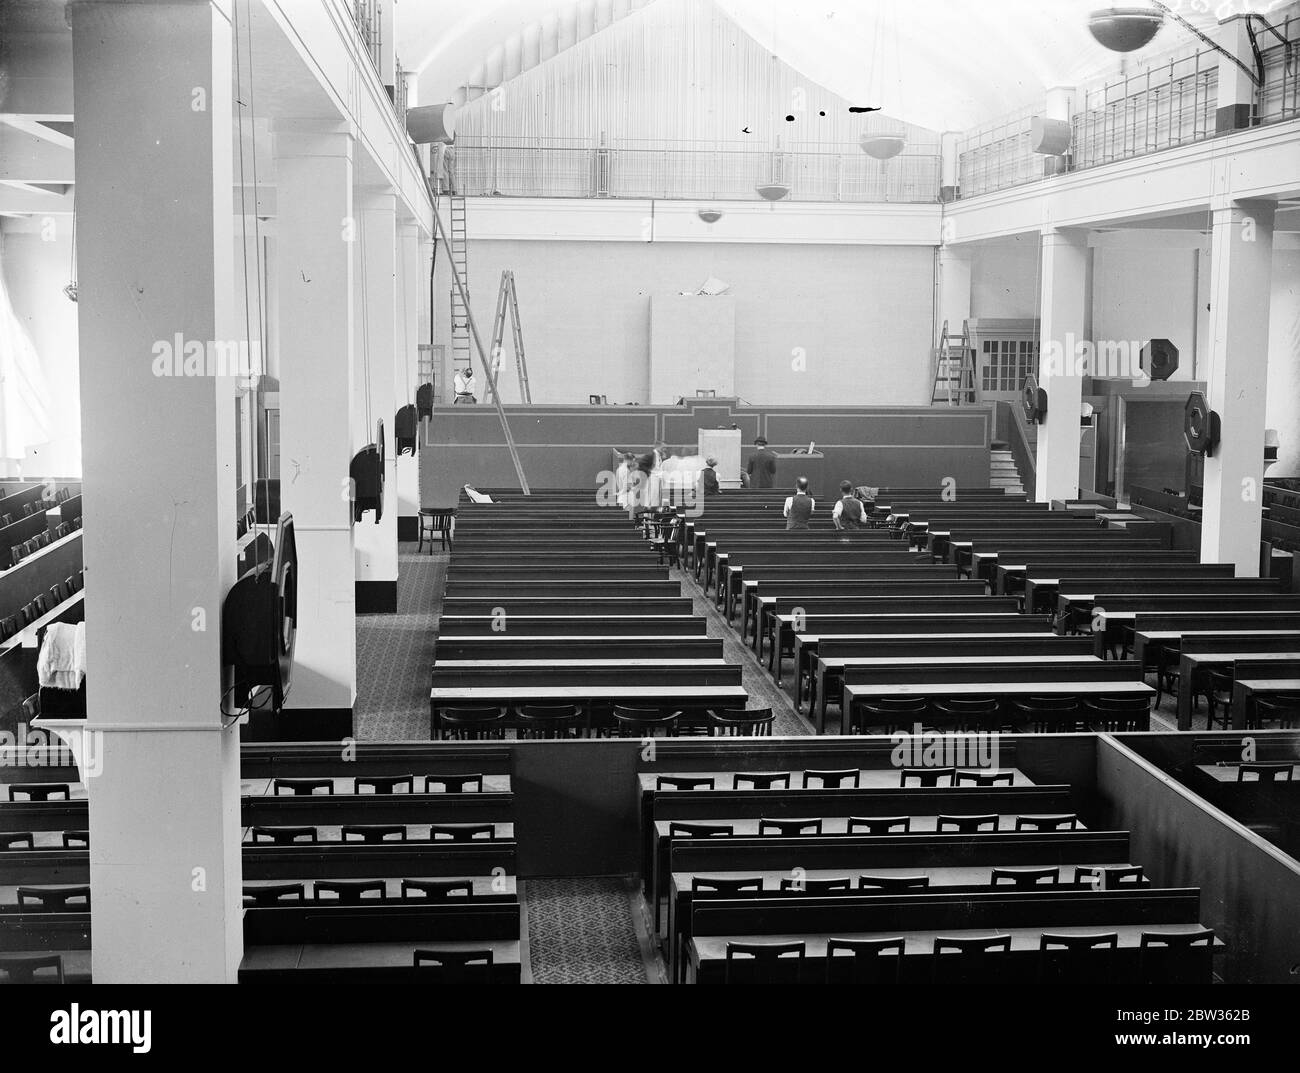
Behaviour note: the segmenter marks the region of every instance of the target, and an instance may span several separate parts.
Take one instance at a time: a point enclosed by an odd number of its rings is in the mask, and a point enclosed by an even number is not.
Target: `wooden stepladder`
[[[961,334],[950,334],[948,321],[944,322],[936,348],[935,367],[931,404],[965,405],[977,402],[974,353],[971,343],[968,321],[963,320]]]
[[[514,277],[512,271],[506,269],[502,274],[493,329],[491,354],[494,363],[498,363],[503,353],[502,347],[507,314],[511,322],[512,341],[520,387],[521,402],[531,404],[531,394],[527,372],[523,338]]]

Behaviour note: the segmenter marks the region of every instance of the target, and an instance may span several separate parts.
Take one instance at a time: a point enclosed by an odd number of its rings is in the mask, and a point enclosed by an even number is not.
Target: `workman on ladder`
[[[475,404],[479,401],[476,396],[477,384],[472,367],[467,367],[463,370],[457,371],[454,378],[454,389],[455,393],[454,404]]]

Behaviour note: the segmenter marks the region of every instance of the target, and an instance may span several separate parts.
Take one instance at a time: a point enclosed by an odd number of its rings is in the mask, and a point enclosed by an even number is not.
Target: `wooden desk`
[[[1266,696],[1282,693],[1300,693],[1300,678],[1291,677],[1274,679],[1254,678],[1234,681],[1232,708],[1232,729],[1237,730],[1247,729],[1250,706],[1256,696],[1262,694]]]
[[[1180,673],[1177,700],[1177,726],[1180,731],[1192,729],[1193,690],[1194,676],[1231,664],[1243,659],[1256,663],[1263,662],[1294,662],[1300,659],[1300,650],[1267,653],[1245,647],[1240,649],[1227,649],[1220,651],[1180,653],[1179,660]]]

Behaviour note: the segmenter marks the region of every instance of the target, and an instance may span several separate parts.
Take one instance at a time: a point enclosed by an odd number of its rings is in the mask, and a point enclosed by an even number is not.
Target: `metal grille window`
[[[1032,340],[987,339],[982,342],[981,387],[984,392],[1019,392],[1026,376],[1038,369],[1038,343]]]
[[[1034,153],[1031,147],[1031,122],[1036,109],[1028,107],[967,133],[962,139],[959,148],[959,176],[961,197],[970,197],[1043,178],[1044,157]]]

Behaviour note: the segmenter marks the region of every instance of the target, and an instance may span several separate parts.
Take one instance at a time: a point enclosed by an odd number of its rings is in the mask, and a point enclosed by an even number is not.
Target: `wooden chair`
[[[1011,709],[1019,726],[1027,726],[1035,733],[1066,733],[1087,731],[1087,721],[1082,716],[1080,703],[1075,696],[1029,696],[1012,702]]]
[[[1012,785],[1014,773],[1010,771],[969,769],[957,770],[954,779],[954,786],[971,785],[982,787],[992,787],[998,785]]]
[[[414,793],[415,777],[412,773],[403,775],[374,775],[353,777],[353,793],[361,794],[363,788],[368,788],[375,794],[389,795],[397,793],[402,787],[407,794]]]
[[[351,824],[340,827],[341,842],[358,841],[367,844],[375,844],[389,841],[404,842],[408,840],[408,833],[405,824],[382,825],[370,824]]]
[[[53,983],[61,985],[65,984],[65,974],[62,955],[23,955],[5,954],[0,956],[0,983],[15,984],[28,984]],[[54,979],[50,980],[36,975],[43,970],[53,970]]]
[[[760,837],[770,836],[785,837],[808,835],[821,835],[823,831],[823,820],[819,818],[760,818],[758,833]]]
[[[817,878],[810,879],[789,877],[781,879],[779,883],[779,891],[798,891],[811,895],[818,895],[843,891],[848,891],[852,889],[852,882],[849,876],[841,877]]]
[[[305,885],[300,882],[269,885],[257,887],[245,885],[243,889],[243,897],[245,906],[263,907],[277,904],[284,900],[305,900]]]
[[[1207,674],[1208,682],[1206,690],[1207,706],[1207,730],[1214,730],[1216,718],[1223,730],[1231,729],[1231,711],[1234,677],[1232,670],[1212,670]]]
[[[1277,729],[1295,729],[1300,723],[1300,694],[1290,693],[1280,693],[1269,696],[1259,696],[1255,698],[1253,722],[1256,728],[1264,728],[1270,724]]]
[[[1045,932],[1040,935],[1038,967],[1038,983],[1074,985],[1110,983],[1113,975],[1110,953],[1118,949],[1118,934],[1113,932],[1086,934],[1057,934]]]
[[[910,833],[911,815],[906,816],[882,817],[849,817],[847,824],[847,834],[857,833],[862,830],[871,835],[875,835],[895,833]]]
[[[1129,697],[1125,696],[1100,696],[1087,701],[1084,706],[1093,730],[1100,733],[1122,733],[1147,731],[1150,725],[1150,701],[1144,696]]]
[[[452,824],[436,823],[430,825],[430,841],[448,840],[458,843],[477,841],[496,841],[496,827],[494,823],[469,824]]]
[[[676,710],[665,714],[662,709],[615,704],[612,708],[612,715],[617,736],[624,738],[650,738],[658,736],[661,731],[663,737],[673,736],[680,713]]]
[[[432,555],[435,535],[440,538],[441,549],[447,549],[452,545],[454,533],[454,520],[457,514],[457,509],[421,508],[418,513],[418,535],[417,552],[422,551],[424,542],[427,537]]]
[[[724,982],[728,984],[770,984],[783,980],[778,963],[784,958],[791,957],[798,962],[801,968],[806,955],[806,944],[802,941],[783,943],[742,943],[728,941],[725,950],[725,969]]]
[[[895,876],[859,875],[858,880],[858,890],[878,891],[884,893],[896,893],[928,889],[930,885],[930,879],[929,875]]]
[[[0,852],[17,848],[35,849],[34,832],[6,832],[0,833]]]
[[[1079,817],[1075,814],[1056,814],[1052,815],[1020,815],[1016,817],[1014,831],[1038,831],[1077,830],[1082,826]]]
[[[1008,884],[1018,889],[1057,885],[1060,881],[1060,867],[1046,867],[1044,868],[993,868],[990,877],[990,886],[996,887]]]
[[[419,979],[426,982],[435,982],[443,984],[491,984],[495,953],[490,949],[449,951],[416,949],[413,953],[413,966]]]
[[[318,829],[313,826],[285,826],[281,827],[255,826],[251,828],[251,842],[256,843],[270,843],[278,845],[288,845],[297,843],[302,839],[308,844],[314,844],[318,842]]]
[[[848,787],[855,789],[860,787],[860,771],[856,768],[837,770],[805,770],[803,774],[803,785],[805,789],[813,788],[812,780],[816,780],[818,786],[825,788],[841,788],[847,783]]]
[[[70,901],[83,903],[72,908],[83,910],[89,910],[91,893],[90,886],[80,886],[50,887],[31,887],[21,886],[16,889],[17,906],[39,905],[43,910],[68,911]]]
[[[790,772],[735,772],[733,776],[733,789],[738,790],[746,787],[758,790],[766,790],[776,788],[789,789],[791,780]]]
[[[940,815],[937,820],[936,831],[940,833],[947,831],[953,831],[963,834],[975,833],[985,829],[993,831],[998,830],[999,818],[998,814],[985,814],[981,815]]]
[[[960,731],[981,730],[997,730],[999,725],[1000,705],[996,698],[989,696],[982,697],[960,697],[946,698],[932,702],[932,707],[936,715],[946,728],[951,727]]]
[[[765,736],[770,737],[775,716],[770,708],[741,711],[709,711],[710,737],[749,737]]]
[[[318,902],[335,903],[345,905],[355,905],[362,904],[367,895],[377,895],[376,901],[385,898],[386,886],[384,880],[315,880],[314,885],[314,900]],[[334,898],[323,898],[322,894],[333,894]]]
[[[28,801],[49,801],[60,797],[64,800],[71,800],[71,785],[66,783],[10,783],[9,788],[9,801],[19,801],[18,795],[23,793]]]
[[[705,892],[731,896],[740,895],[747,891],[759,892],[763,891],[763,881],[761,877],[729,879],[693,876],[691,888],[692,892]]]
[[[419,896],[426,900],[439,902],[451,900],[454,895],[463,894],[465,898],[471,899],[475,897],[473,880],[422,880],[402,879],[400,886],[400,896],[404,899],[414,899]]]
[[[75,831],[63,831],[62,842],[62,848],[72,848],[78,846],[89,847],[89,838],[88,831]]]
[[[933,952],[933,979],[936,984],[982,984],[996,982],[1006,968],[1003,960],[1011,951],[1011,938],[1007,935],[992,937],[935,937]]]
[[[955,785],[956,767],[911,768],[901,768],[900,775],[900,787],[906,787],[910,779],[915,779],[919,786],[929,788],[939,787],[941,780],[947,778],[949,787]]]
[[[1140,885],[1144,878],[1143,868],[1139,866],[1075,866],[1074,883],[1091,883],[1099,890],[1117,889],[1124,885]]]
[[[317,790],[324,790],[325,795],[334,795],[334,783],[332,778],[299,778],[277,777],[272,780],[272,796],[279,796],[282,789],[288,790],[291,796],[307,796],[314,795]]]
[[[729,837],[734,835],[734,826],[727,824],[715,824],[678,821],[669,822],[668,834],[670,838],[681,837],[697,838],[718,837]]]
[[[905,944],[904,938],[860,939],[828,939],[826,955],[826,984],[895,984],[899,982]]]
[[[499,740],[503,738],[506,717],[503,708],[488,706],[455,706],[440,709],[440,734],[443,739],[464,741],[479,740]]]
[[[517,709],[521,724],[517,732],[520,739],[543,740],[564,739],[581,736],[579,722],[582,710],[575,704],[524,704]]]
[[[425,793],[436,792],[432,787],[441,786],[441,792],[449,793],[484,792],[484,776],[480,773],[432,775],[425,776],[425,782],[424,789]]]
[[[1294,764],[1290,761],[1284,762],[1244,762],[1237,767],[1237,782],[1244,782],[1251,781],[1246,778],[1247,774],[1252,774],[1256,777],[1256,781],[1289,782],[1293,780]]]
[[[702,789],[711,790],[715,789],[715,778],[711,776],[694,777],[690,776],[669,776],[661,775],[656,778],[655,790],[663,790],[667,789],[688,791]]]
[[[886,733],[892,733],[900,729],[909,730],[929,714],[929,703],[926,698],[916,697],[883,697],[855,703],[851,716],[851,733],[864,733],[869,728],[879,728]]]
[[[1138,982],[1144,984],[1165,984],[1182,982],[1176,952],[1189,951],[1199,945],[1213,946],[1215,932],[1211,929],[1202,928],[1195,931],[1183,933],[1141,933],[1139,939]],[[1165,950],[1166,954],[1156,954],[1155,950]],[[1169,957],[1170,952],[1175,953],[1175,957]]]

